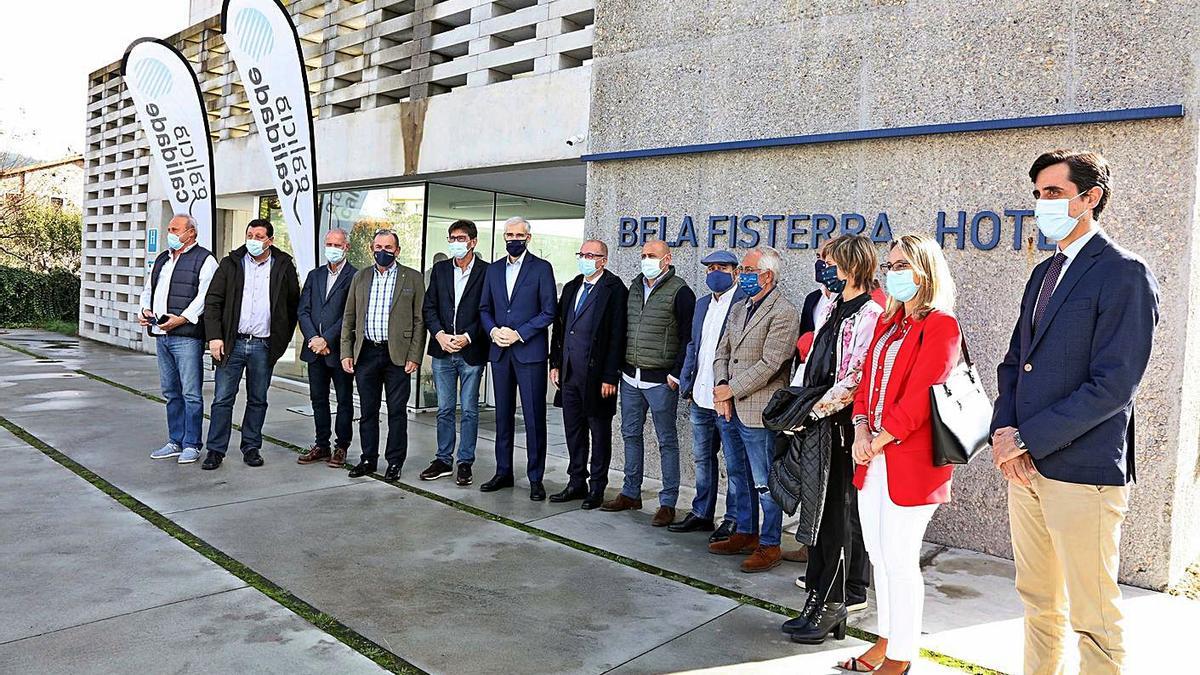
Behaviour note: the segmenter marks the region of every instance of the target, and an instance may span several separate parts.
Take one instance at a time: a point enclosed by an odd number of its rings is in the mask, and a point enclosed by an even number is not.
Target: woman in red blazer
[[[873,564],[880,638],[864,655],[841,664],[844,669],[859,672],[874,670],[887,674],[907,673],[917,655],[925,590],[918,561],[924,532],[938,504],[949,501],[952,467],[936,467],[933,463],[930,386],[944,382],[959,358],[960,330],[953,314],[954,286],[941,248],[929,237],[907,234],[894,243],[883,268],[887,273],[888,305],[877,326],[854,403],[855,441],[853,451],[856,468],[854,484],[860,491],[858,503],[865,545]]]

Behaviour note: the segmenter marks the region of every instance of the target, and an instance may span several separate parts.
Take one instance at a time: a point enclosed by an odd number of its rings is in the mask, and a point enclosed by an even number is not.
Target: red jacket
[[[912,320],[910,329],[897,353],[882,410],[882,427],[899,441],[887,445],[884,450],[887,463],[888,489],[892,501],[899,506],[914,506],[949,502],[953,466],[937,467],[933,465],[930,390],[931,385],[943,383],[959,360],[960,330],[957,320],[951,315],[935,310],[922,319]],[[873,388],[877,393],[883,370],[877,372],[873,361],[875,347],[889,326],[899,321],[908,321],[902,310],[889,320],[880,317],[863,369],[863,380],[857,391],[854,404],[854,415],[864,415],[877,404],[877,399],[869,400]],[[865,479],[866,466],[856,466],[854,485],[861,490]]]

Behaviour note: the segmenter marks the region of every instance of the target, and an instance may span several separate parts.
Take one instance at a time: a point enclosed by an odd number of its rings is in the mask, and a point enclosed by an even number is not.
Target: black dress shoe
[[[480,486],[481,492],[492,492],[507,488],[512,488],[514,485],[514,480],[512,476],[495,475],[493,478],[487,481]]]
[[[223,460],[224,455],[214,451],[208,451],[205,459],[201,467],[204,470],[214,470],[220,466]]]
[[[538,481],[536,482],[531,482],[530,495],[531,501],[546,501],[546,493],[542,482]]]
[[[389,464],[383,478],[384,482],[392,483],[396,482],[400,477],[401,469],[401,465],[397,464]]]
[[[258,467],[263,466],[264,462],[258,449],[251,449],[243,453],[243,460],[246,465],[253,467]]]
[[[602,504],[604,500],[604,495],[603,491],[593,493],[589,493],[587,497],[585,497],[581,505],[581,509],[588,510],[593,510],[599,508]]]
[[[790,637],[793,642],[813,645],[822,644],[828,636],[832,633],[835,639],[840,640],[845,639],[848,613],[845,603],[828,603],[821,605],[813,616],[810,623],[799,631],[791,633]]]
[[[728,540],[735,531],[737,525],[733,521],[725,520],[713,533],[709,538],[709,543],[715,543]]]
[[[672,532],[683,533],[697,531],[712,531],[714,527],[714,522],[710,519],[704,519],[696,517],[693,513],[688,513],[682,521],[669,525],[667,529]]]
[[[349,477],[354,478],[370,475],[376,471],[376,464],[365,461],[360,461],[357,465],[352,468],[349,473]]]
[[[554,494],[549,497],[549,501],[553,503],[561,503],[576,500],[585,499],[588,495],[586,489],[581,487],[573,487],[569,486],[559,492]]]

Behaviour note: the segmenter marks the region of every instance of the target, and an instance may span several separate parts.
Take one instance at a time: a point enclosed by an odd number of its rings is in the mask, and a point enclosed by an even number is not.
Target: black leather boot
[[[821,605],[820,600],[814,592],[810,592],[807,597],[806,602],[801,611],[799,616],[789,620],[783,624],[781,628],[784,633],[790,635],[799,632],[805,631],[811,623],[813,616]]]
[[[798,643],[815,645],[823,643],[831,632],[837,640],[845,639],[848,613],[845,603],[839,602],[835,603],[826,603],[820,606],[812,617],[809,625],[803,630],[791,633],[791,640]]]

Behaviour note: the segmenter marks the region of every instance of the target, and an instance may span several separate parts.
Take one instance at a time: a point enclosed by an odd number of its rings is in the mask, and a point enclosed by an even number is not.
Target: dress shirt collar
[[[1094,228],[1080,237],[1065,248],[1059,250],[1066,257],[1068,261],[1073,261],[1092,238],[1099,232],[1099,228]]]

